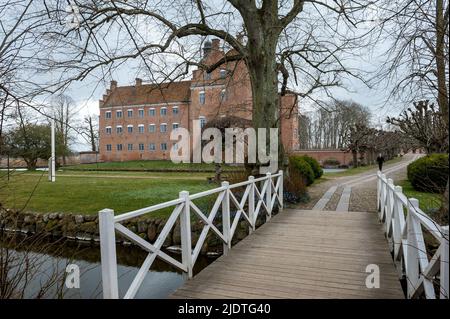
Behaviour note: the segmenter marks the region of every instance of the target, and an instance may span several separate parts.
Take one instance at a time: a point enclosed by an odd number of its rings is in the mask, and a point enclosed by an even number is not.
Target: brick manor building
[[[252,100],[251,84],[245,64],[241,61],[226,63],[209,74],[200,69],[193,71],[192,80],[158,84],[143,84],[141,79],[136,79],[135,85],[129,86],[118,86],[117,81],[111,81],[110,87],[99,103],[100,110],[99,131],[99,144],[100,160],[105,161],[151,160],[170,159],[170,149],[175,142],[170,140],[170,134],[171,130],[181,127],[187,128],[191,133],[192,121],[197,118],[202,125],[214,118],[231,115],[251,120]],[[292,151],[298,149],[299,145],[298,136],[298,111],[294,94],[287,94],[281,98],[281,140],[286,151]],[[226,54],[233,54],[233,49],[226,52],[220,48],[220,40],[216,39],[204,44],[202,63],[209,65],[217,61]]]

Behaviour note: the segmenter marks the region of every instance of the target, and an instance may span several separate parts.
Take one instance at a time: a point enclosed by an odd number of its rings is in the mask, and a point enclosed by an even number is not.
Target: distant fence
[[[389,240],[390,246],[397,268],[407,281],[407,298],[414,298],[424,297],[428,299],[434,299],[438,296],[442,299],[449,299],[449,226],[441,226],[436,223],[419,208],[419,200],[412,198],[407,198],[402,192],[402,187],[393,185],[393,179],[386,179],[385,175],[378,171],[377,182],[377,202],[380,220],[384,223],[386,236]],[[440,244],[438,249],[431,256],[424,239],[424,230],[433,236]],[[438,286],[438,293],[434,290]]]
[[[193,275],[193,267],[210,230],[223,242],[223,252],[225,256],[231,248],[233,236],[241,219],[245,220],[249,226],[250,232],[255,230],[257,218],[260,213],[265,211],[267,220],[271,218],[274,207],[276,203],[281,210],[283,206],[283,171],[273,174],[268,173],[265,177],[255,178],[250,175],[249,180],[231,185],[227,182],[222,182],[221,187],[191,195],[186,190],[179,193],[180,198],[115,216],[113,210],[105,209],[99,212],[99,221],[101,256],[103,298],[114,299],[119,298],[118,285],[115,230],[148,252],[147,256],[125,295],[126,299],[134,298],[152,264],[157,257],[187,274],[190,279]],[[153,244],[145,240],[125,227],[120,223],[129,219],[169,207],[174,207],[173,211],[166,222],[161,232]],[[180,218],[181,252],[181,263],[161,250],[162,246],[178,218]],[[214,204],[209,212],[205,214],[192,200],[217,194]],[[193,247],[191,219],[195,214],[204,224],[201,234]],[[221,215],[222,232],[212,223],[219,211],[221,207]],[[246,187],[240,199],[232,191]]]

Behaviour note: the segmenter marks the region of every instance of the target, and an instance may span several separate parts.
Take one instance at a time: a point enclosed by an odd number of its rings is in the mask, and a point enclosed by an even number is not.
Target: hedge
[[[449,159],[448,154],[431,154],[421,158],[408,165],[407,172],[408,179],[411,183],[415,190],[436,193],[443,193],[446,187],[449,175],[449,166],[448,161]]]
[[[304,176],[307,185],[311,185],[314,181],[315,177],[314,172],[309,163],[301,156],[292,156],[289,158],[290,166],[295,169],[303,176]]]
[[[303,155],[302,158],[309,164],[312,169],[313,170],[315,179],[320,178],[323,174],[323,170],[320,166],[319,162],[315,159],[309,156],[305,155]]]

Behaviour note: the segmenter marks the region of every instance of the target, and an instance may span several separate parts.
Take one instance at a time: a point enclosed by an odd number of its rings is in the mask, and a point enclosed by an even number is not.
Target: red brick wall
[[[307,155],[314,158],[321,164],[322,164],[324,160],[331,159],[331,158],[336,159],[340,162],[341,165],[349,165],[352,161],[353,157],[351,152],[348,152],[336,150],[299,150],[292,153],[295,155]]]

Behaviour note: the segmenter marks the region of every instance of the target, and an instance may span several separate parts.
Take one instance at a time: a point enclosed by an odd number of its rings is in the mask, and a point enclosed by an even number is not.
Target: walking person
[[[382,167],[384,162],[384,158],[380,152],[376,160],[378,162],[379,170],[380,171],[382,171]]]

